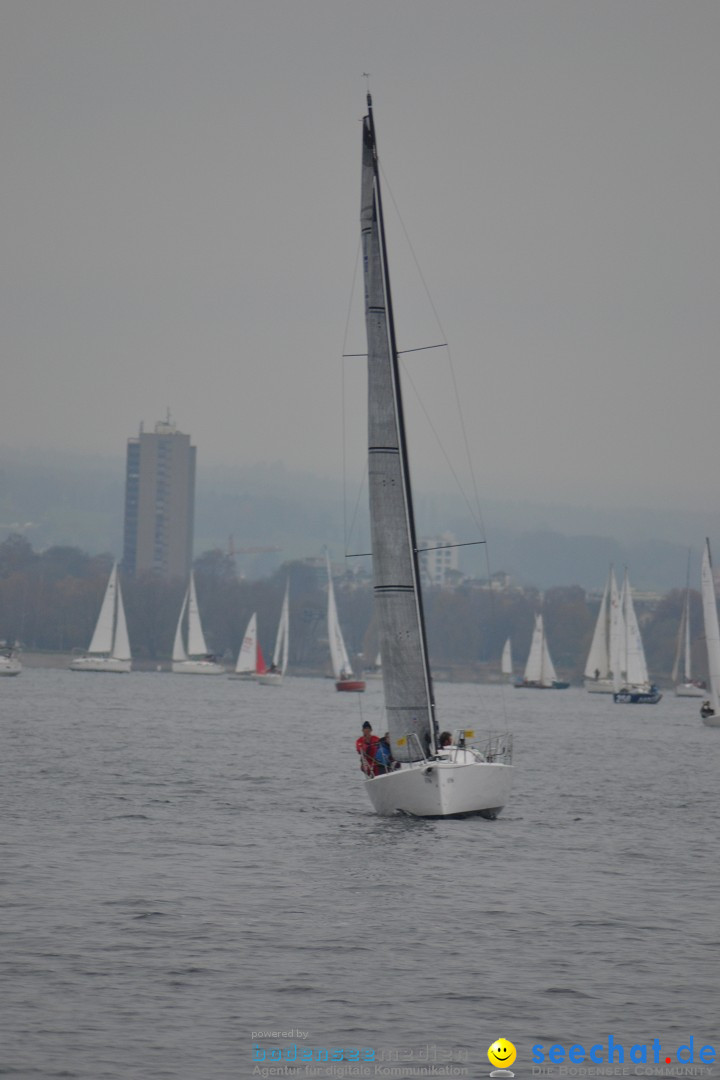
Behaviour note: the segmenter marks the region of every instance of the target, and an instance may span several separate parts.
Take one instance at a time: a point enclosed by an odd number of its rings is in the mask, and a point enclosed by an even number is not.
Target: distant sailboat
[[[234,679],[254,681],[258,675],[264,674],[267,670],[257,636],[257,616],[254,612],[250,619],[239,651],[235,669],[228,677]]]
[[[279,686],[287,669],[289,646],[289,580],[288,580],[283,601],[274,650],[272,664],[269,670],[258,675],[258,681],[260,685],[266,685]]]
[[[710,727],[720,727],[720,628],[718,622],[717,604],[709,541],[707,538],[703,555],[701,576],[704,626],[707,647],[710,695],[708,700],[704,701],[700,711],[703,723]]]
[[[611,566],[604,590],[592,641],[585,668],[585,689],[591,693],[614,694],[620,687],[620,655],[621,643],[624,639],[624,627],[619,594],[613,568]]]
[[[352,670],[338,618],[329,553],[326,551],[326,559],[328,579],[328,602],[327,617],[329,645],[335,685],[338,691],[361,692],[365,691],[365,681],[355,678]]]
[[[690,626],[690,589],[689,582],[690,558],[688,555],[688,570],[684,604],[678,633],[675,658],[672,675],[676,696],[691,697],[706,697],[706,690],[705,685],[692,678],[692,668]],[[682,678],[678,677],[682,668]]]
[[[550,654],[544,629],[543,618],[541,614],[535,614],[535,624],[531,646],[523,678],[514,685],[520,688],[559,689],[568,689],[569,683],[559,680]]]
[[[177,624],[172,660],[172,673],[208,675],[225,674],[225,668],[208,651],[203,632],[197,602],[193,571],[191,571],[189,584]],[[183,639],[183,621],[187,610],[187,651]]]
[[[70,670],[98,673],[129,673],[131,669],[131,655],[117,563],[115,563],[110,574],[95,629],[87,653],[83,656],[73,659],[69,665]]]
[[[382,679],[382,660],[381,653],[378,651],[374,664],[368,669],[366,668],[363,673],[365,679]]]
[[[627,569],[624,578],[621,600],[624,628],[624,650],[621,645],[621,673],[623,681],[620,687],[613,695],[614,703],[627,704],[635,703],[656,704],[661,700],[662,694],[655,685],[650,683],[641,634],[634,607]]]
[[[0,677],[5,676],[15,676],[20,674],[22,670],[22,665],[17,655],[14,644],[10,642],[4,641],[0,643]]]

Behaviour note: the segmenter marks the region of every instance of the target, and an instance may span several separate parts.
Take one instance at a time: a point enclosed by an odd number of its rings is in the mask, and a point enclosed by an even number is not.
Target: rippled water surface
[[[648,1042],[658,1037],[671,1054],[688,1039],[720,1046],[717,1017],[720,940],[720,732],[700,725],[697,702],[666,696],[658,706],[621,706],[577,689],[558,692],[438,685],[441,726],[472,722],[479,728],[515,732],[515,786],[512,800],[499,820],[423,821],[374,817],[363,790],[353,743],[364,717],[382,729],[380,684],[371,685],[364,696],[336,694],[331,680],[287,679],[281,688],[164,674],[109,676],[26,669],[19,678],[1,681],[3,964],[0,1005],[0,1075],[35,1078],[218,1080],[253,1075],[252,1031],[302,1029],[312,1045],[390,1048],[460,1048],[466,1076],[487,1076],[486,1046],[501,1034],[517,1045],[516,1076],[530,1075],[530,1047],[536,1043]],[[425,1075],[412,1066],[398,1075]]]

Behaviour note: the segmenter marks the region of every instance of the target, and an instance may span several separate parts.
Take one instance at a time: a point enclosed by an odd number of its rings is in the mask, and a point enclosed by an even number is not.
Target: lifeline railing
[[[510,732],[496,733],[490,732],[476,735],[474,731],[466,728],[461,728],[452,733],[452,747],[462,749],[466,748],[479,751],[486,762],[510,765],[512,761],[513,749],[513,736]],[[424,749],[417,733],[409,733],[406,737],[408,743],[415,752],[413,756],[415,761],[430,760]]]

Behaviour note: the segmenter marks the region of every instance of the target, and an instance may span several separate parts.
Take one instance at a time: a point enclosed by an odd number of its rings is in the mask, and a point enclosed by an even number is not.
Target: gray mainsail
[[[379,172],[371,100],[368,94],[368,114],[363,120],[363,139],[361,211],[368,352],[368,402],[369,490],[375,603],[381,656],[387,724],[395,759],[402,761],[419,760],[436,742],[434,704],[425,637],[400,382],[385,245]]]

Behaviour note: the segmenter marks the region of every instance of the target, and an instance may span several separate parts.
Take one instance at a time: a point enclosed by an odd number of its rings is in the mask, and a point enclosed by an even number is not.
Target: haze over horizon
[[[4,138],[2,355],[9,373],[0,408],[2,443],[14,451],[65,452],[123,461],[127,436],[165,416],[166,408],[198,447],[200,469],[278,461],[289,468],[339,478],[344,440],[353,476],[363,470],[364,362],[340,357],[365,348],[357,291],[349,320],[359,234],[360,119],[365,107],[364,71],[370,71],[386,191],[400,345],[404,350],[448,340],[481,499],[699,514],[715,504],[720,274],[717,202],[720,9],[716,3],[637,0],[631,5],[579,5],[569,0],[494,3],[368,0],[361,5],[312,0],[302,3],[163,0],[119,5],[8,1],[0,13],[0,118]],[[404,358],[413,385],[408,391],[414,474],[421,490],[445,486],[442,456],[465,457],[445,352],[429,351]]]

